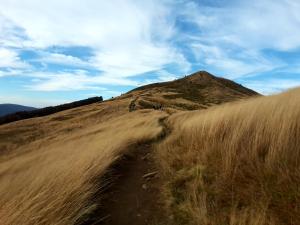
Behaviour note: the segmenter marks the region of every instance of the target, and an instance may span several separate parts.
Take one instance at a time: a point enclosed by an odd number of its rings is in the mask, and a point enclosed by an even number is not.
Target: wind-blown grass
[[[219,106],[204,110],[189,112],[180,112],[166,108],[172,114],[167,121],[167,125],[171,130],[167,139],[158,145],[156,155],[161,168],[167,205],[173,215],[174,224],[221,225],[263,225],[300,224],[300,88],[276,96],[260,97]],[[93,210],[95,206],[90,201],[93,194],[103,187],[105,180],[99,181],[116,159],[128,151],[133,144],[154,139],[163,133],[160,119],[166,116],[165,112],[152,110],[139,110],[128,113],[128,106],[134,97],[128,97],[69,110],[41,118],[30,119],[0,126],[0,225],[56,224],[61,225],[73,224]]]
[[[186,112],[172,115],[168,120],[168,125],[172,130],[170,137],[159,145],[157,151],[157,158],[160,164],[165,180],[166,202],[173,215],[175,224],[218,225],[222,224],[239,225],[251,225],[300,224],[300,89],[295,89],[282,94],[268,97],[260,97],[241,102],[227,104],[206,110],[191,112]]]
[[[103,183],[98,182],[109,166],[121,155],[130,150],[129,146],[135,143],[153,139],[161,133],[162,129],[159,124],[159,119],[165,115],[161,112],[147,110],[125,114],[124,113],[128,106],[122,108],[122,102],[114,102],[110,103],[101,103],[101,105],[84,107],[42,118],[28,120],[2,126],[0,132],[3,151],[0,158],[0,225],[30,225],[35,224],[39,225],[46,224],[60,225],[73,224],[85,215],[93,210],[95,206],[89,201],[94,193],[100,189]],[[32,133],[39,137],[31,137]]]

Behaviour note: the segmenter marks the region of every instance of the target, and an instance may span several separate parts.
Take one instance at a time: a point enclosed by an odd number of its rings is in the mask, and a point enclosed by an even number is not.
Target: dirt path
[[[161,140],[168,134],[164,131],[160,140],[149,143],[145,143],[134,146],[126,156],[113,166],[108,175],[111,184],[107,189],[105,193],[100,193],[100,196],[105,197],[101,199],[103,207],[98,209],[93,216],[80,225],[164,225],[168,225],[168,217],[163,207],[161,196],[161,177],[158,172],[157,167],[153,158],[153,144]],[[165,129],[162,119],[160,122],[164,129]]]
[[[122,172],[113,187],[109,197],[105,203],[104,213],[106,218],[101,224],[110,225],[147,225],[145,224],[154,225],[161,224],[160,221],[164,220],[163,208],[160,202],[160,181],[159,174],[155,174],[147,178],[143,177],[148,174],[157,172],[157,169],[152,159],[152,154],[151,152],[152,148],[151,144],[142,144],[144,145],[137,146],[136,153],[122,162],[122,163],[118,170]]]

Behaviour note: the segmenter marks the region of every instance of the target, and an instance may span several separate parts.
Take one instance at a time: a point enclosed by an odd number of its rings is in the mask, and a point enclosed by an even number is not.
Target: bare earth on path
[[[137,145],[113,167],[109,173],[108,178],[111,184],[107,188],[104,199],[102,199],[103,207],[99,208],[89,220],[83,223],[85,225],[90,224],[113,225],[157,225],[168,224],[167,220],[169,219],[162,204],[161,193],[161,179],[153,158],[153,143],[145,143]]]

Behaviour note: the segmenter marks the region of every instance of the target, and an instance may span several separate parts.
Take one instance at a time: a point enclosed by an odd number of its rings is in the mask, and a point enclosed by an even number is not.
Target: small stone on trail
[[[148,152],[146,155],[142,157],[142,161],[143,159],[144,161],[149,159],[150,154]]]
[[[144,175],[143,174],[143,178],[145,178],[145,179],[154,177],[157,173],[157,171],[153,172],[151,172]]]
[[[142,187],[145,191],[148,187],[146,184],[143,184]]]

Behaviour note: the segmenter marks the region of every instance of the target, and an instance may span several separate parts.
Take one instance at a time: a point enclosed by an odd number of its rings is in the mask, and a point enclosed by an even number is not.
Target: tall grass
[[[227,104],[200,111],[175,113],[166,121],[172,132],[157,148],[157,157],[165,183],[166,202],[174,217],[174,224],[211,225],[261,225],[300,224],[300,88],[275,96],[254,98],[246,101]],[[144,110],[127,113],[130,99],[123,99],[71,110],[45,117],[21,121],[0,127],[0,225],[56,224],[61,225],[73,224],[96,207],[89,200],[102,186],[105,182],[98,182],[109,166],[135,143],[152,139],[161,134],[162,130],[158,120],[166,116],[162,111]]]
[[[172,115],[167,122],[172,131],[169,137],[157,147],[157,158],[160,164],[165,180],[166,201],[174,217],[174,224],[221,225],[255,225],[300,224],[300,89],[295,89],[279,95],[255,98],[242,102],[227,104],[206,110],[191,112],[186,112]]]
[[[0,160],[0,225],[30,225],[35,224],[39,225],[46,224],[60,225],[73,224],[80,218],[92,211],[95,206],[88,201],[95,192],[102,188],[102,183],[97,182],[113,162],[126,151],[129,151],[132,144],[154,138],[161,133],[162,129],[159,124],[159,119],[165,115],[161,112],[154,112],[147,110],[121,115],[123,112],[120,103],[103,103],[100,107],[90,110],[91,106],[65,112],[47,117],[18,122],[0,127],[0,133],[3,150]],[[36,132],[37,138],[31,137],[33,126]],[[116,104],[115,112],[111,111],[113,107],[108,104]]]

